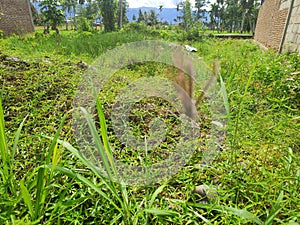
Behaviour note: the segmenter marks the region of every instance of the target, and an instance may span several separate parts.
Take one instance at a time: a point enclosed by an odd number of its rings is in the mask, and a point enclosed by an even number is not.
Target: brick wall
[[[289,9],[289,4],[288,4],[290,0],[265,0],[260,9],[257,22],[255,33],[255,39],[266,47],[276,49],[274,50],[279,50],[280,45],[283,35]]]
[[[300,54],[300,0],[294,0],[293,9],[292,9],[290,18],[286,34],[283,45],[283,51],[295,52],[299,52]]]
[[[29,0],[0,0],[0,30],[2,30],[5,35],[9,35],[14,33],[17,34],[21,34],[31,32],[35,31],[34,30],[29,2]]]

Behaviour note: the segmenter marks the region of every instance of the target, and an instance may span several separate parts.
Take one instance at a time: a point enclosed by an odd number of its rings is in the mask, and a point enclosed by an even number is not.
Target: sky
[[[157,8],[161,5],[163,5],[164,8],[176,8],[176,5],[182,0],[127,0],[128,3],[130,8],[147,7],[157,7]],[[194,5],[194,0],[191,0],[192,5]],[[216,1],[217,0],[211,0],[212,3]]]

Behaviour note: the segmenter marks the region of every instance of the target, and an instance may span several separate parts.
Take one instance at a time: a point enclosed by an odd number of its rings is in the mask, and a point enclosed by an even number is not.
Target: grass
[[[34,35],[20,38],[16,36],[0,40],[1,51],[0,60],[0,82],[3,86],[0,109],[0,145],[1,149],[0,162],[0,224],[205,224],[298,224],[300,216],[299,212],[300,170],[299,158],[300,140],[299,128],[300,88],[300,57],[295,54],[286,54],[278,55],[271,51],[263,52],[250,41],[203,39],[199,41],[189,41],[183,42],[198,48],[198,53],[211,68],[217,58],[220,62],[221,68],[219,81],[228,113],[228,135],[222,151],[208,167],[204,168],[200,164],[202,155],[201,150],[197,150],[186,165],[175,175],[158,183],[146,186],[127,186],[112,181],[105,176],[81,154],[74,139],[70,123],[74,96],[77,85],[85,71],[79,62],[83,61],[90,63],[102,53],[123,43],[151,38],[145,33],[125,32],[108,34],[64,32],[59,37],[55,35],[43,36],[39,31]],[[138,165],[143,158],[122,144],[114,133],[111,127],[110,114],[112,105],[118,92],[129,83],[144,76],[160,75],[165,72],[165,65],[150,63],[136,65],[124,68],[117,73],[110,84],[113,88],[108,88],[99,93],[98,112],[99,124],[93,125],[90,115],[84,112],[84,116],[97,141],[99,153],[105,161],[106,170],[114,174],[114,166],[110,158],[110,146],[119,151],[113,151],[114,156],[127,162]],[[172,143],[176,143],[178,133],[176,113],[169,105],[160,99],[146,99],[138,103],[132,114],[131,125],[135,134],[140,137],[147,136],[148,122],[151,118],[162,117],[167,124],[167,133],[168,141],[158,148],[156,154],[148,154],[147,162],[159,161],[163,155],[172,151]],[[219,196],[204,205],[200,196],[193,192],[194,188],[202,183],[218,188]],[[22,60],[12,60],[7,57],[17,57]],[[148,110],[147,105],[153,107],[152,111]],[[175,112],[167,115],[167,110]],[[101,135],[101,140],[97,134],[98,130]]]

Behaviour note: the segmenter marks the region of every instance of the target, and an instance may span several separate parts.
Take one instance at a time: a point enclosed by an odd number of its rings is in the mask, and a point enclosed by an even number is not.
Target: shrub
[[[90,22],[87,18],[83,17],[79,17],[78,22],[78,29],[81,31],[88,31],[88,32],[92,31],[92,29],[90,25]]]
[[[126,24],[123,29],[126,31],[142,31],[147,29],[146,25],[141,23],[133,22],[132,23]]]

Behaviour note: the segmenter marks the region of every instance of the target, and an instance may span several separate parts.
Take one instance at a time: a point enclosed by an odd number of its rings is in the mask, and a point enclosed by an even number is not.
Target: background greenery
[[[296,54],[286,54],[278,55],[271,51],[262,51],[249,40],[220,40],[204,37],[197,39],[188,39],[187,33],[179,32],[175,28],[162,30],[145,29],[142,25],[129,25],[119,32],[107,33],[64,31],[59,36],[55,34],[43,35],[40,30],[33,35],[22,37],[15,36],[5,39],[0,39],[0,85],[4,87],[1,93],[0,122],[1,153],[0,170],[0,224],[7,224],[248,224],[299,224],[299,191],[300,185],[299,144],[300,70],[300,57]],[[86,69],[85,62],[89,64],[104,52],[124,43],[153,38],[189,44],[199,49],[197,53],[211,68],[215,60],[220,60],[222,77],[227,90],[230,109],[227,140],[222,151],[207,169],[203,171],[199,162],[201,158],[201,151],[194,153],[189,163],[170,179],[145,187],[123,186],[105,179],[79,155],[76,149],[70,126],[71,114],[67,112],[72,109],[74,93],[80,80]],[[165,71],[163,66],[149,63],[126,68],[115,75],[134,79],[145,74],[160,74]],[[202,197],[194,192],[194,187],[204,184],[217,188],[219,194],[204,204]],[[109,118],[109,104],[112,100],[113,93],[108,91],[101,94],[104,107],[104,114]],[[159,103],[154,102],[154,117],[162,113]],[[108,119],[108,132],[101,130],[103,139],[99,141],[105,145],[105,135],[111,136]],[[75,149],[65,143],[57,144],[58,138],[72,144]],[[132,157],[125,152],[120,158]],[[115,83],[114,89],[119,90],[119,83]],[[114,147],[118,147],[118,143],[113,141]]]

